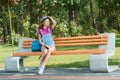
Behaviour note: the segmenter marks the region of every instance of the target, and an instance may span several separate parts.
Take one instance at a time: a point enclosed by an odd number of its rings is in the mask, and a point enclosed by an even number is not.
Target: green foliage
[[[11,3],[10,1],[11,6],[10,7],[12,23],[12,31],[19,35],[35,38],[37,38],[36,30],[37,26],[37,25],[40,21],[41,20],[39,19],[45,15],[51,16],[59,23],[56,28],[54,32],[54,35],[58,37],[70,36],[87,35],[91,35],[96,34],[96,31],[103,32],[111,32],[120,33],[120,0],[94,0],[92,1],[93,7],[94,18],[96,25],[96,29],[93,29],[92,26],[91,12],[89,2],[91,0],[17,0],[14,1],[18,3],[17,4],[13,2]],[[8,10],[8,4],[8,0],[0,0],[0,37],[2,36],[5,43],[6,40],[10,42],[9,40],[10,40],[10,34],[11,34],[9,21]],[[69,22],[73,20],[75,23],[73,22]],[[76,26],[75,22],[76,23],[78,24]]]
[[[79,24],[79,26],[73,21],[71,21],[69,26],[68,27],[70,36],[77,36],[81,35],[81,32],[82,28]]]
[[[120,31],[119,27],[120,28],[120,25],[118,24],[120,20],[119,19],[118,15],[120,14],[120,1],[118,0],[96,0],[98,4],[97,5],[99,9],[98,12],[99,10],[99,16],[96,18],[101,18],[102,21],[101,22],[103,23],[99,24],[103,26],[104,33],[105,32],[109,32],[110,30],[108,29],[112,29],[110,28],[115,29],[118,31]],[[116,27],[117,25],[118,27]]]
[[[108,19],[107,18],[103,16],[104,17],[100,17],[96,18],[96,24],[99,25],[100,25],[100,27],[103,27],[104,32],[107,32],[108,31],[107,22]],[[101,25],[102,25],[102,26],[101,26]]]
[[[2,33],[3,29],[1,27],[0,30],[0,40],[2,36]]]
[[[79,26],[73,21],[72,20],[68,26],[68,22],[67,24],[63,23],[59,23],[56,27],[54,31],[54,35],[57,37],[63,37],[72,36],[76,36],[81,35],[81,32],[82,28],[79,24]]]
[[[67,25],[63,23],[59,23],[56,27],[54,31],[54,35],[57,37],[62,37],[69,36],[68,31]]]
[[[80,32],[84,35],[94,35],[98,33],[93,27],[92,29],[92,26],[85,25],[87,26],[82,26],[82,31]]]
[[[14,45],[18,45],[18,42],[19,38],[24,38],[19,34],[15,34],[14,32],[12,33],[13,37]],[[11,36],[9,36],[7,37],[8,43],[12,44],[12,41]]]
[[[30,21],[30,16],[26,16],[26,17],[23,21],[24,33],[25,36],[29,36],[30,34],[29,33],[30,23],[29,19]]]
[[[120,33],[115,29],[109,29],[109,33],[110,32],[118,34]]]
[[[30,32],[31,39],[32,38],[38,38],[37,27],[39,26],[36,24],[32,24],[29,30]]]
[[[14,45],[18,45],[18,41],[20,37],[21,38],[23,37],[19,35],[21,34],[15,34],[13,35],[14,39],[13,37],[14,43]]]

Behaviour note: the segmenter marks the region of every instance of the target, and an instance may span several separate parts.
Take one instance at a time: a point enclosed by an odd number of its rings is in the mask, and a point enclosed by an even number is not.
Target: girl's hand
[[[51,19],[53,17],[50,16],[46,16]]]
[[[54,29],[57,23],[56,22],[51,16],[47,16],[53,23],[51,27],[53,28],[51,29]]]
[[[46,45],[45,44],[45,48],[50,49],[50,47]]]

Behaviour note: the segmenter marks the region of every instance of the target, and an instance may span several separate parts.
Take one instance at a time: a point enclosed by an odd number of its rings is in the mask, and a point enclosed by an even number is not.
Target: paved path
[[[0,70],[0,80],[120,80],[120,69],[117,70],[110,73],[95,73],[89,72],[91,71],[87,68],[49,68],[45,69],[45,71],[43,75],[39,75],[35,74],[37,73],[37,68],[29,67],[30,68],[26,68],[26,71],[21,73],[19,72],[5,72],[5,70],[3,69]]]

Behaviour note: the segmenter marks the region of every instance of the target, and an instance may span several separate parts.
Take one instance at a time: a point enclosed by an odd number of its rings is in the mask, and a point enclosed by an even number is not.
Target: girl
[[[55,50],[55,45],[54,41],[52,37],[52,33],[56,25],[56,21],[51,17],[49,16],[45,16],[41,19],[41,23],[38,29],[38,33],[40,33],[38,35],[39,41],[42,46],[41,51],[42,49],[42,54],[40,64],[38,70],[38,74],[41,74],[39,75],[43,74],[45,67],[45,66],[48,61],[51,54],[51,52]],[[50,19],[53,23],[51,27],[50,25]]]

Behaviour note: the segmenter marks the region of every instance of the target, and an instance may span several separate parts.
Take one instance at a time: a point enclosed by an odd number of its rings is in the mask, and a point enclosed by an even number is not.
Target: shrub
[[[67,25],[64,23],[59,23],[56,27],[53,34],[56,36],[54,37],[64,37],[69,36],[68,31]]]
[[[71,21],[69,26],[68,27],[70,36],[77,36],[81,35],[81,32],[82,28],[79,24],[79,26],[73,21]]]
[[[18,45],[18,41],[20,37],[21,38],[23,37],[19,34],[12,33],[13,35],[13,37],[14,45]],[[12,37],[11,36],[7,36],[8,43],[12,44]]]
[[[30,37],[33,38],[38,38],[37,35],[38,37],[37,30],[38,25],[36,24],[32,24],[30,28],[29,29],[30,33]]]

